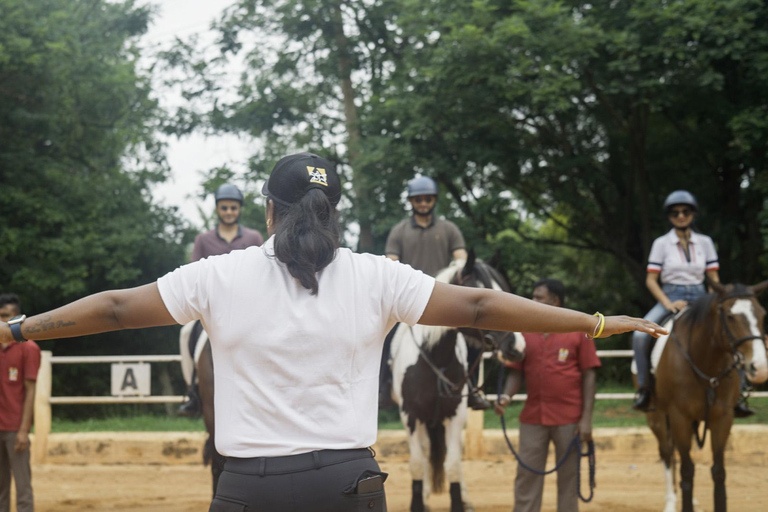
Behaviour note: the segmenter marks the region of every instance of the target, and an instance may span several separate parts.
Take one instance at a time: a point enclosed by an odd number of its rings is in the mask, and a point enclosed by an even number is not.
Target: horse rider
[[[234,184],[227,183],[218,187],[214,195],[217,215],[219,220],[216,228],[196,236],[190,261],[194,262],[212,256],[226,254],[233,250],[242,249],[252,246],[261,246],[264,241],[260,231],[242,226],[239,221],[241,215],[244,197],[240,189]],[[201,405],[196,378],[196,373],[193,369],[188,389],[188,400],[180,406],[178,413],[183,416],[198,416],[201,412]],[[181,346],[181,353],[193,359],[191,368],[195,368],[194,356],[196,343],[202,331],[202,326],[198,321],[191,329],[188,346]]]
[[[340,247],[341,235],[336,208],[343,191],[333,163],[315,154],[301,153],[279,159],[265,185],[268,239],[265,244],[187,264],[146,286],[98,293],[44,314],[17,320],[12,326],[0,321],[0,342],[74,337],[122,329],[182,324],[201,319],[206,327],[215,362],[216,446],[227,460],[209,511],[258,510],[311,510],[315,512],[386,511],[384,479],[370,447],[376,441],[378,370],[384,337],[396,322],[518,332],[583,332],[601,338],[638,329],[653,335],[667,334],[660,326],[638,318],[596,316],[541,304],[501,291],[437,283],[433,277],[379,255],[359,254]]]
[[[675,190],[667,196],[663,208],[672,226],[670,231],[653,242],[648,261],[646,280],[646,286],[657,301],[656,305],[645,315],[645,319],[661,323],[706,293],[705,279],[719,283],[719,262],[715,246],[711,238],[694,230],[693,225],[699,206],[694,196],[687,190]],[[633,336],[633,349],[637,370],[638,392],[633,406],[636,410],[647,411],[651,401],[653,385],[650,373],[650,358],[653,342],[651,338],[636,332]],[[734,412],[736,417],[745,417],[755,414],[740,401]]]
[[[385,255],[392,260],[404,263],[433,277],[453,260],[467,260],[467,254],[464,238],[458,227],[451,221],[439,218],[434,215],[438,192],[437,182],[428,177],[417,177],[409,181],[407,188],[408,197],[413,213],[410,217],[401,221],[391,229],[385,247]],[[391,402],[392,371],[389,365],[391,341],[394,335],[394,329],[385,342],[380,371],[380,404],[385,405]],[[477,376],[473,375],[471,391],[468,397],[468,406],[479,411],[492,407],[476,387]],[[482,356],[482,350],[473,347],[469,349],[469,361],[473,364],[476,358]]]
[[[584,443],[592,440],[592,415],[596,390],[596,369],[601,366],[593,339],[584,339],[584,333],[566,333],[540,334],[524,333],[527,349],[523,362],[505,364],[510,370],[507,376],[503,393],[495,407],[497,414],[502,415],[511,397],[519,392],[525,380],[528,397],[520,416],[519,442],[521,460],[534,468],[544,468],[551,441],[555,447],[555,460],[561,461],[577,434]],[[535,473],[518,464],[514,493],[515,502],[513,512],[540,512],[542,504],[544,476]],[[578,512],[578,474],[579,454],[574,449],[557,472],[557,512]],[[565,300],[565,287],[561,281],[554,279],[543,279],[533,284],[532,301],[563,308]]]

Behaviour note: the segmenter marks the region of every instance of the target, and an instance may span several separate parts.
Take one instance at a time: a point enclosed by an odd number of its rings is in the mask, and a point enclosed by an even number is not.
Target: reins
[[[464,378],[457,383],[455,383],[448,378],[442,369],[438,368],[436,364],[432,361],[423,346],[416,342],[416,338],[413,332],[413,328],[409,326],[412,340],[418,349],[421,357],[427,364],[438,379],[438,396],[443,397],[451,397],[462,396],[461,391],[481,361],[483,357],[478,357],[468,372],[466,370]]]
[[[538,470],[533,468],[523,461],[519,454],[515,449],[508,435],[506,427],[506,421],[503,415],[500,416],[503,434],[508,447],[520,465],[525,469],[535,474],[543,476],[556,472],[563,466],[571,454],[575,449],[579,455],[577,465],[576,476],[578,495],[582,502],[587,503],[591,502],[594,496],[596,469],[596,458],[594,441],[587,441],[587,452],[582,452],[580,446],[580,438],[579,434],[575,435],[564,455],[556,464],[555,467],[549,470]],[[581,486],[581,460],[584,456],[588,458],[589,476],[589,496],[585,498],[582,493]],[[498,404],[503,392],[504,369],[500,366],[497,388],[497,404]]]
[[[751,295],[730,295],[718,300],[718,315],[720,319],[721,328],[731,350],[730,354],[733,360],[732,365],[724,370],[717,377],[711,377],[699,368],[693,361],[689,353],[683,347],[678,338],[674,329],[670,335],[674,343],[695,374],[708,384],[705,393],[704,428],[702,436],[699,435],[698,422],[694,422],[694,431],[696,442],[699,448],[703,448],[709,428],[709,411],[715,400],[715,391],[721,381],[742,364],[743,359],[737,348],[745,342],[763,338],[755,335],[749,335],[736,339],[726,323],[723,307],[723,301],[733,298],[746,298],[755,297]]]

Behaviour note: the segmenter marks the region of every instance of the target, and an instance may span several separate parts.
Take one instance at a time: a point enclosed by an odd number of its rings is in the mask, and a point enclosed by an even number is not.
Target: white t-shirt
[[[253,247],[187,264],[157,280],[160,294],[171,315],[181,325],[200,318],[210,339],[215,367],[215,430],[217,451],[231,457],[285,456],[323,449],[364,448],[376,442],[379,368],[384,337],[396,322],[418,323],[434,288],[434,278],[384,257],[339,249],[332,263],[318,274],[319,292],[315,297],[290,275],[286,267],[274,257],[274,236],[261,247]]]
[[[703,283],[706,271],[719,269],[718,256],[712,239],[708,236],[692,231],[689,242],[689,262],[681,243],[674,229],[656,239],[653,243],[649,257],[647,272],[660,273],[661,281],[666,284],[685,285],[697,285]]]

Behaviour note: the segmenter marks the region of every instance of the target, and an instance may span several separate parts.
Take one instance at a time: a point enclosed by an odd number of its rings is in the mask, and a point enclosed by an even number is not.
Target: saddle
[[[655,375],[656,370],[670,335],[670,334],[661,336],[656,340],[651,353],[651,374]],[[676,313],[671,313],[660,321],[658,323],[664,327],[671,334],[675,321],[684,313],[685,309],[684,309]],[[632,374],[637,375],[637,367],[634,358],[631,365],[631,370]]]

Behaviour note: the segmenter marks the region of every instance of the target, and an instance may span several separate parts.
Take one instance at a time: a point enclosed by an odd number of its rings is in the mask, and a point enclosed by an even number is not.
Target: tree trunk
[[[372,224],[370,217],[361,207],[368,199],[367,185],[361,169],[360,158],[360,148],[362,137],[358,119],[358,112],[355,103],[355,92],[351,79],[352,64],[347,36],[344,31],[342,12],[342,0],[333,0],[332,4],[334,35],[338,58],[338,71],[342,89],[345,120],[345,126],[348,134],[347,145],[348,160],[352,170],[352,185],[354,196],[354,208],[360,227],[360,235],[358,245],[358,252],[367,252],[373,249]]]

